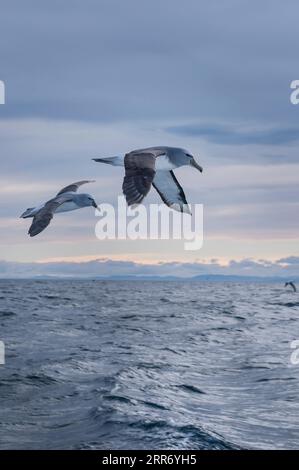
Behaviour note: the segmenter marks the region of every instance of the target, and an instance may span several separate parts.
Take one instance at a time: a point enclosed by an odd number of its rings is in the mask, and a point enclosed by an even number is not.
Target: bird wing
[[[186,198],[183,190],[175,176],[173,171],[157,171],[154,178],[153,183],[154,188],[156,189],[164,203],[171,208],[180,212],[185,212],[190,214],[190,212]]]
[[[137,204],[141,203],[144,197],[148,194],[155,175],[155,160],[157,156],[154,152],[147,151],[134,151],[125,155],[124,161],[125,169],[125,175],[122,188],[127,201],[128,205]]]
[[[55,211],[59,206],[65,202],[73,200],[71,197],[64,196],[60,196],[50,200],[38,211],[34,217],[31,225],[29,229],[28,233],[30,237],[34,237],[45,229],[49,224],[53,217]]]
[[[77,182],[76,182],[69,185],[60,190],[57,194],[57,196],[58,196],[64,193],[69,192],[76,192],[81,185],[88,183],[94,182],[94,180],[85,180]]]

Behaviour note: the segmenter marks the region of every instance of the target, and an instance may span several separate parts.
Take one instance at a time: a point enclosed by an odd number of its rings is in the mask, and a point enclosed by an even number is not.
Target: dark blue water
[[[162,449],[299,448],[299,367],[290,363],[290,342],[299,338],[299,294],[284,290],[282,286],[219,283],[65,281],[0,281],[0,339],[6,343],[6,364],[0,366],[0,449],[143,449]]]

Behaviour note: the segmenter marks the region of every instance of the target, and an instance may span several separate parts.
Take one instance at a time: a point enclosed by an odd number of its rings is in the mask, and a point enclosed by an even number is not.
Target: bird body
[[[168,155],[160,155],[156,160],[156,164],[155,166],[157,171],[169,171],[177,167],[171,162],[167,156]],[[94,160],[98,162],[109,164],[113,166],[117,166],[124,167],[125,165],[125,155],[121,155],[123,156],[118,156],[95,159]]]
[[[56,208],[54,212],[57,213],[67,212],[79,209],[86,206],[84,205],[85,198],[93,198],[88,194],[79,194],[68,192],[70,193],[65,193],[65,195],[71,198],[67,201],[62,203],[61,205]],[[41,204],[35,208],[27,209],[21,216],[21,218],[27,218],[34,217],[39,211],[45,207],[46,203],[42,204]],[[28,213],[26,212],[29,211]]]
[[[49,224],[54,214],[58,213],[67,212],[90,206],[97,207],[97,205],[91,195],[85,193],[77,194],[76,191],[82,184],[92,182],[84,180],[84,181],[77,182],[62,189],[56,196],[45,203],[33,208],[29,208],[19,217],[24,218],[34,218],[28,232],[30,236],[35,236],[46,228]]]
[[[97,162],[109,164],[113,166],[125,166],[125,176],[123,182],[123,191],[129,206],[135,204],[139,204],[148,193],[152,184],[157,191],[165,204],[177,211],[190,213],[185,195],[182,188],[174,175],[173,170],[179,167],[188,165],[194,167],[202,173],[202,167],[198,165],[193,156],[187,150],[176,147],[158,146],[134,150],[122,156],[107,157],[92,159]]]
[[[156,159],[156,163],[155,165],[156,171],[169,171],[174,169],[177,168],[173,162],[169,159],[167,155],[160,155],[159,158]]]
[[[65,202],[58,207],[55,211],[55,213],[58,213],[67,212],[80,209],[82,206],[78,204],[77,199],[78,198],[72,197],[72,200]],[[91,197],[91,196],[83,194],[81,195],[84,196]],[[70,192],[69,194],[71,194]]]

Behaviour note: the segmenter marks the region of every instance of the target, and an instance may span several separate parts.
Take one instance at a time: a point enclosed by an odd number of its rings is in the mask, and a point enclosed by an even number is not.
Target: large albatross
[[[197,163],[192,155],[186,149],[164,146],[160,146],[130,151],[123,156],[119,156],[103,158],[94,158],[93,160],[97,162],[109,164],[115,166],[125,166],[125,174],[122,189],[129,206],[141,203],[150,190],[152,184],[156,189],[165,204],[176,211],[190,213],[185,195],[183,190],[175,176],[173,170],[176,168],[187,165],[192,166],[201,172],[203,171],[202,167]]]
[[[65,212],[91,206],[97,208],[97,205],[94,199],[88,194],[81,193],[77,195],[77,191],[80,186],[84,184],[93,182],[93,180],[85,180],[83,181],[75,182],[61,189],[56,196],[45,203],[33,208],[29,208],[19,217],[24,218],[33,218],[33,221],[29,229],[28,234],[33,237],[40,233],[48,226],[54,215],[54,213]]]

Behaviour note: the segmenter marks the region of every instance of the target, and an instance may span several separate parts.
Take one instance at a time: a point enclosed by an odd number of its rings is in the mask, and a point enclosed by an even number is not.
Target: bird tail
[[[105,163],[114,166],[124,166],[124,161],[123,157],[118,156],[114,156],[112,157],[94,158],[92,159],[96,162]]]

